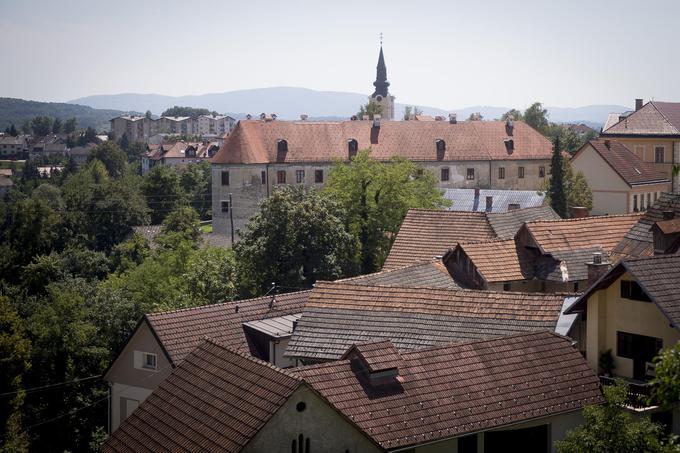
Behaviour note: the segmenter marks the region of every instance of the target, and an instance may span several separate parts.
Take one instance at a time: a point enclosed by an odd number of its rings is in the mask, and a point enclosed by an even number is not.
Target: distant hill
[[[358,111],[359,106],[367,102],[367,95],[359,93],[320,91],[296,87],[271,87],[199,95],[171,96],[133,93],[90,96],[78,99],[71,102],[101,109],[105,108],[126,111],[131,110],[143,112],[149,110],[158,115],[166,109],[176,105],[205,108],[227,114],[237,118],[243,118],[247,112],[255,116],[263,112],[277,114],[280,119],[297,119],[301,113],[307,113],[312,118],[347,118]],[[605,121],[608,113],[626,111],[627,107],[612,105],[593,105],[575,108],[548,107],[551,121],[558,122],[583,122],[593,127],[600,125]],[[497,118],[513,107],[501,106],[474,106],[461,109],[446,109],[416,104],[396,103],[397,117],[400,117],[406,105],[417,105],[427,115],[446,115],[450,112],[457,112],[460,119],[466,119],[472,112],[480,112],[486,120]]]
[[[96,109],[89,106],[73,104],[74,103],[59,103],[30,101],[12,98],[0,98],[0,130],[4,130],[13,123],[18,129],[23,122],[37,116],[48,116],[54,118],[58,118],[63,121],[67,119],[75,117],[77,121],[78,126],[83,128],[92,127],[98,131],[109,130],[110,126],[109,120],[114,117],[124,113],[119,110],[105,109]]]

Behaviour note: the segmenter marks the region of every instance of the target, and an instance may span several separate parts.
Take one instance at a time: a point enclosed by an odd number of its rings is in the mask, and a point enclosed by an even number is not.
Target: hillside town
[[[118,112],[103,126],[48,113],[13,118],[0,134],[0,452],[85,451],[124,452],[406,452],[410,453],[581,452],[680,452],[680,101],[630,97],[629,110],[608,113],[599,124],[551,121],[550,110],[538,102],[488,118],[481,112],[428,114],[415,105],[398,106],[399,85],[391,85],[390,50],[381,32],[362,105],[338,119],[301,111],[293,118],[272,111],[232,113],[196,103]]]

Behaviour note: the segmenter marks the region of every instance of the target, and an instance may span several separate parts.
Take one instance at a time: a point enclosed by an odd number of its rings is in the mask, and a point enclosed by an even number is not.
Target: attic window
[[[287,152],[288,152],[288,144],[286,140],[284,139],[279,139],[277,142],[277,162],[281,162],[285,161]]]
[[[446,144],[444,140],[442,139],[437,139],[436,142],[436,149],[438,152],[442,152],[446,150]]]
[[[506,149],[506,151],[511,155],[514,150],[514,140],[512,139],[505,139],[504,142]]]
[[[147,369],[151,369],[155,370],[157,367],[157,358],[156,354],[150,353],[145,353],[147,352],[143,353],[142,354],[142,367]]]
[[[643,174],[642,173],[639,169],[634,167],[635,172],[639,175]]]
[[[358,144],[357,140],[352,138],[348,140],[348,149],[349,157],[351,158],[357,154],[358,150]]]

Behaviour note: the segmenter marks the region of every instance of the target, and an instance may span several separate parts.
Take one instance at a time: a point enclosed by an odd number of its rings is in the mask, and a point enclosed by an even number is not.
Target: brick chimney
[[[572,218],[584,218],[589,216],[588,208],[584,207],[571,207],[570,210]]]
[[[641,109],[643,105],[643,99],[639,98],[635,99],[635,109],[636,111]]]
[[[596,282],[600,278],[609,270],[610,264],[606,256],[601,252],[595,252],[590,262],[586,263],[587,267],[588,277],[588,286],[590,286]]]

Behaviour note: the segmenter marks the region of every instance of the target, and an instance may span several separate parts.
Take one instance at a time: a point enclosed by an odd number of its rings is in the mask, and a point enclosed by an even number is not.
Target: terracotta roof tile
[[[633,112],[608,128],[603,132],[602,136],[633,135],[680,135],[680,103],[674,103],[651,101],[638,110]]]
[[[370,372],[378,372],[398,368],[404,364],[396,348],[390,340],[376,340],[352,345],[348,351],[343,354],[342,359],[347,359],[354,354],[360,357],[362,361],[366,364],[367,368]]]
[[[533,262],[527,254],[517,246],[514,239],[505,239],[480,242],[464,243],[458,245],[473,263],[480,274],[488,283],[509,281],[526,280],[530,280],[533,276]]]
[[[336,282],[345,282],[359,285],[378,286],[399,286],[418,287],[441,288],[455,289],[459,288],[446,268],[440,260],[423,260],[405,266],[341,280],[336,280]]]
[[[379,339],[390,339],[399,351],[417,349],[443,343],[486,338],[520,332],[543,329],[554,330],[561,311],[564,296],[551,294],[523,293],[436,289],[432,288],[394,288],[358,285],[340,282],[319,282],[313,291],[288,345],[285,355],[310,360],[337,360],[352,344]]]
[[[499,213],[413,209],[409,210],[402,224],[382,269],[391,269],[421,260],[428,260],[438,256],[442,256],[458,242],[482,241],[499,237],[503,238],[512,237],[525,221],[540,219],[554,219],[560,217],[549,207],[542,206]]]
[[[175,364],[182,361],[184,357],[206,338],[211,338],[235,350],[249,351],[250,347],[244,332],[242,324],[246,322],[283,316],[301,312],[311,291],[301,291],[297,292],[276,295],[276,301],[270,309],[271,296],[222,303],[193,308],[157,313],[147,314],[146,318]]]
[[[640,217],[640,214],[627,214],[625,215],[597,216],[580,218],[546,221],[534,221],[526,223],[524,227],[529,231],[540,248],[542,253],[547,254],[557,251],[573,250],[600,247],[609,254]]]
[[[445,121],[382,121],[380,128],[372,128],[373,121],[352,121],[332,122],[240,120],[211,162],[226,164],[284,162],[330,162],[337,159],[348,160],[348,140],[357,139],[359,149],[371,148],[373,158],[385,160],[397,155],[416,161],[437,161],[435,140],[442,139],[447,143],[443,161],[482,160],[551,159],[551,144],[546,138],[526,124],[519,121],[515,122],[513,136],[508,138],[504,121],[474,121],[451,124]],[[278,160],[277,141],[285,138],[288,144],[288,151],[283,160]],[[514,152],[508,153],[504,141],[511,137],[514,142]]]
[[[651,257],[624,260],[624,266],[635,278],[650,298],[655,302],[676,328],[680,328],[680,255],[660,255]]]
[[[599,140],[593,140],[585,144],[574,157],[573,159],[577,159],[581,152],[588,146],[592,147],[619,176],[628,184],[632,186],[638,184],[647,184],[653,182],[669,182],[668,176],[664,172],[657,170],[653,163],[646,162],[641,159],[631,151],[623,144],[617,141]]]

